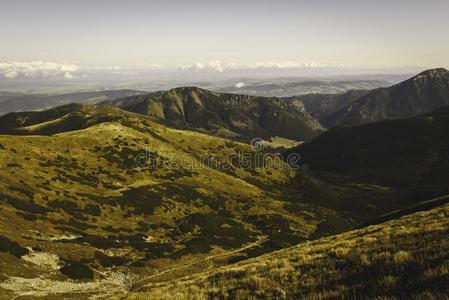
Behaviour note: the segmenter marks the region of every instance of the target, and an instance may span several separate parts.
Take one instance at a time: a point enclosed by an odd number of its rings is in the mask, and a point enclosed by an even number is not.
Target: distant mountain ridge
[[[356,100],[326,116],[320,120],[323,125],[327,127],[331,127],[342,124],[353,125],[373,122],[383,120],[404,118],[430,112],[438,108],[449,104],[449,71],[443,68],[438,68],[425,71],[405,81],[387,88],[382,88],[376,89],[362,96]]]
[[[217,136],[235,138],[243,140],[249,140],[255,137],[267,138],[278,136],[296,140],[310,140],[322,132],[322,128],[318,121],[309,115],[299,103],[286,101],[284,99],[271,97],[270,98],[233,94],[219,93],[206,90],[196,87],[179,87],[171,90],[136,96],[104,102],[104,103],[118,107],[125,110],[150,116],[155,119],[178,127],[192,129],[209,133]]]
[[[371,90],[377,88],[390,86],[392,84],[389,81],[377,79],[351,79],[347,78],[339,79],[297,79],[297,81],[287,78],[273,78],[273,79],[262,81],[255,81],[242,79],[240,82],[236,82],[232,85],[224,87],[216,86],[218,87],[212,89],[220,92],[242,94],[257,96],[272,97],[289,97],[301,95],[322,94],[330,95],[344,93],[350,90]]]
[[[46,94],[29,94],[9,92],[0,92],[0,116],[10,112],[28,111],[49,109],[49,108],[72,103],[78,103],[93,104],[109,100],[146,93],[147,92],[128,89],[121,89],[119,90],[107,90],[99,91],[79,92],[59,94],[50,95]]]
[[[350,90],[344,93],[334,94],[317,94],[313,93],[300,96],[294,96],[289,98],[290,101],[298,101],[303,104],[305,109],[310,115],[318,120],[322,120],[324,119],[336,111],[350,104],[366,94],[370,93],[371,90]]]

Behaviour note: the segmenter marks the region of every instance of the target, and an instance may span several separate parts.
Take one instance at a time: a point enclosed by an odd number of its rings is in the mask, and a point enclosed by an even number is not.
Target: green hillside
[[[70,285],[67,280],[81,280],[81,284],[92,285],[105,292],[123,286],[113,280],[137,280],[176,266],[212,256],[220,257],[218,264],[226,264],[292,245],[308,238],[316,229],[319,223],[337,213],[328,209],[300,201],[294,192],[288,197],[293,170],[280,160],[271,164],[257,163],[263,154],[248,145],[192,131],[173,129],[154,122],[148,117],[107,106],[95,106],[74,104],[42,112],[10,114],[0,118],[0,131],[17,135],[0,135],[0,249],[1,281],[13,280],[19,289],[0,284],[3,294],[7,289],[20,295],[31,289],[37,296],[39,288],[30,288],[31,284],[44,285],[46,290],[43,294],[51,294],[80,288],[79,284]],[[198,265],[196,269],[201,270],[209,266]]]

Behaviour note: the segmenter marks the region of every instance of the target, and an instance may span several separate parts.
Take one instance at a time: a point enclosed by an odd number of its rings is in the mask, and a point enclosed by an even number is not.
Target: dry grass
[[[422,212],[383,224],[377,225],[306,243],[207,273],[196,275],[175,281],[150,285],[126,295],[125,298],[136,299],[225,299],[318,299],[349,298],[364,299],[368,298],[385,299],[443,299],[449,295],[449,222],[449,204],[426,212]]]

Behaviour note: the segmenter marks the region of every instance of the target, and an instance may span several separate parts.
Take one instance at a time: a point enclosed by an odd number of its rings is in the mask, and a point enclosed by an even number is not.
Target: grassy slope
[[[4,243],[0,249],[1,280],[12,280],[13,284],[3,288],[20,294],[28,291],[45,295],[80,289],[79,285],[69,286],[67,279],[80,274],[86,281],[82,284],[93,284],[92,288],[109,291],[122,286],[125,279],[116,283],[110,276],[124,276],[132,281],[167,269],[217,255],[216,265],[221,265],[298,243],[314,232],[318,223],[327,218],[331,211],[301,203],[291,206],[290,200],[279,196],[292,176],[292,171],[282,163],[272,166],[245,169],[237,165],[228,165],[226,169],[218,164],[191,170],[189,163],[197,163],[207,157],[213,161],[224,162],[229,156],[241,153],[249,153],[252,160],[259,155],[247,145],[195,132],[172,129],[151,121],[146,117],[112,108],[77,105],[71,107],[31,115],[19,114],[22,128],[14,128],[24,136],[0,135],[0,237]],[[158,163],[157,168],[136,166],[135,158],[147,151]],[[71,123],[65,114],[78,114],[80,123]],[[72,275],[62,274],[60,268],[65,266]],[[50,134],[62,130],[74,130],[46,136],[33,134]],[[208,267],[198,264],[197,271]],[[36,117],[41,123],[32,121]]]
[[[240,299],[281,298],[298,299],[323,299],[346,298],[364,299],[368,298],[385,299],[441,299],[446,297],[449,292],[449,242],[447,238],[449,231],[449,204],[428,211],[420,212],[385,223],[356,230],[306,243],[213,271],[198,274],[175,281],[149,284],[129,293],[125,298],[136,299],[200,299],[229,297]]]

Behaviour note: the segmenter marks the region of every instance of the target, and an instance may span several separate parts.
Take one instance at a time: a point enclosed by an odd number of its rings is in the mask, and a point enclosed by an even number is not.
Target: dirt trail
[[[244,247],[228,252],[218,254],[206,257],[200,260],[177,267],[165,270],[159,273],[149,276],[138,281],[133,284],[131,291],[135,291],[143,288],[146,284],[151,283],[152,280],[165,274],[172,272],[178,271],[184,269],[190,268],[201,263],[203,263],[216,258],[229,256],[246,250],[261,245],[268,238],[264,236],[259,238],[256,242],[251,243]]]
[[[197,265],[214,259],[220,257],[224,257],[232,255],[260,245],[268,239],[265,235],[256,241],[241,248],[232,251],[209,256],[202,259],[191,262],[184,265],[168,269],[153,275],[141,279],[134,282],[130,282],[126,287],[121,284],[115,284],[106,279],[102,282],[88,283],[89,287],[80,285],[79,288],[65,286],[65,282],[55,282],[55,284],[59,284],[61,285],[60,289],[48,287],[53,282],[49,281],[45,281],[46,285],[43,281],[40,286],[37,281],[33,286],[37,289],[33,292],[28,285],[28,287],[21,285],[21,288],[15,290],[16,294],[15,299],[21,299],[22,297],[37,296],[35,297],[47,295],[70,297],[76,297],[76,295],[89,295],[100,298],[123,295],[129,292],[138,290],[151,283],[154,279],[171,272],[175,272],[181,270],[191,268]],[[63,291],[63,287],[69,287],[69,290]],[[77,283],[72,283],[73,285],[77,285]],[[183,275],[178,278],[184,277]],[[44,279],[39,280],[44,281]]]

